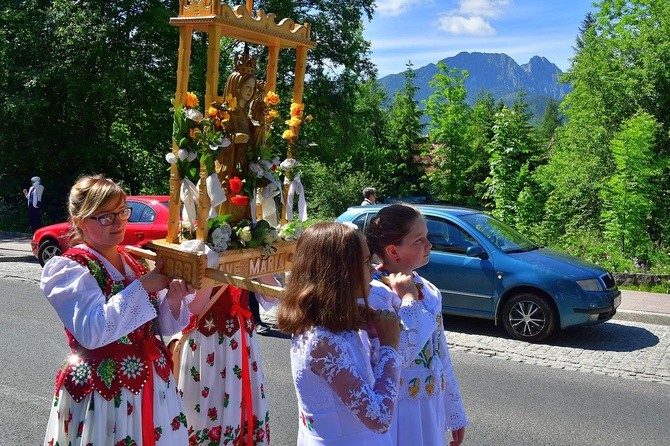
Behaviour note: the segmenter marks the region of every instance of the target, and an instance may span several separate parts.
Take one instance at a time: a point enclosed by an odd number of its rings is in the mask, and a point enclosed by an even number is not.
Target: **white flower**
[[[227,147],[232,144],[231,140],[227,137],[225,137],[221,136],[219,139],[212,144],[209,145],[210,150],[214,151],[220,149],[218,148],[223,148]]]
[[[185,110],[184,115],[186,118],[195,122],[200,122],[203,118],[203,114],[199,110],[191,108]]]
[[[238,231],[238,236],[241,242],[244,243],[249,242],[252,238],[251,226],[246,226],[244,227]]]
[[[213,249],[218,252],[224,252],[228,247],[228,243],[232,234],[232,230],[229,224],[224,225],[219,227],[214,230],[211,235],[213,243],[214,244]]]
[[[189,152],[187,158],[187,159],[189,162],[194,160],[197,156],[197,152]]]
[[[288,158],[281,162],[280,167],[283,171],[287,171],[291,170],[300,165],[300,164],[296,159],[292,158]]]
[[[166,161],[170,164],[174,164],[176,163],[178,159],[177,158],[174,154],[170,152],[171,153],[167,153],[165,156]]]
[[[184,161],[188,156],[188,151],[184,149],[179,149],[178,151],[178,155],[177,155],[180,161]]]
[[[182,228],[183,230],[190,231],[192,227],[191,221],[183,220],[181,222]]]
[[[273,229],[268,230],[264,236],[263,239],[263,243],[266,244],[270,244],[274,243],[277,239],[278,237],[278,233],[276,229],[272,228]]]
[[[254,173],[259,178],[263,177],[263,176],[265,172],[264,168],[259,164],[257,163],[250,163],[248,167],[250,171]]]

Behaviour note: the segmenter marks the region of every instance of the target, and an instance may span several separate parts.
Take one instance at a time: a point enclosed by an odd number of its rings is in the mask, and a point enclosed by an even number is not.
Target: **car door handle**
[[[136,232],[135,234],[138,239],[144,239],[145,236],[143,232]]]

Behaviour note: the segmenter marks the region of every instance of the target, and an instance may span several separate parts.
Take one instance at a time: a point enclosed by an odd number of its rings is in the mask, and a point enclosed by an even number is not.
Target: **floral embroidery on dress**
[[[301,410],[300,414],[302,423],[309,431],[313,431],[313,426],[314,420],[312,416],[306,416]]]

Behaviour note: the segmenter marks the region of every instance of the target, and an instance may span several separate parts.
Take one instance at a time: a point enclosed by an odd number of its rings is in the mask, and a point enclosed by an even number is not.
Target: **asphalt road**
[[[616,320],[599,326],[563,332],[547,344],[531,345],[506,338],[502,332],[488,322],[459,318],[447,318],[453,360],[471,423],[466,432],[465,445],[642,445],[646,446],[667,445],[670,437],[670,347],[670,327]],[[41,444],[50,404],[55,374],[67,351],[62,325],[40,292],[38,285],[40,267],[33,263],[3,262],[0,266],[0,360],[0,446]],[[294,445],[297,427],[295,394],[290,373],[289,356],[290,341],[286,338],[259,336],[266,376],[266,387],[271,409],[271,438],[274,445]]]

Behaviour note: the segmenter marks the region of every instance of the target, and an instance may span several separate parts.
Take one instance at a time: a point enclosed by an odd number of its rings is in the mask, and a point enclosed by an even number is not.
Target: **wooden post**
[[[193,28],[189,27],[180,27],[180,43],[178,53],[177,82],[174,104],[175,109],[181,105],[187,92],[189,78],[192,37]],[[179,243],[179,224],[181,203],[180,198],[180,192],[181,180],[176,163],[172,164],[170,171],[170,199],[168,228],[166,241],[170,243]],[[179,148],[174,140],[172,143],[172,153],[177,156]]]
[[[304,79],[306,72],[306,68],[307,46],[296,46],[296,62],[294,72],[295,72],[292,103],[301,104],[304,90]],[[282,224],[287,224],[287,202],[289,185],[284,183],[282,192],[284,200],[284,205],[282,209],[282,216],[281,220]],[[293,154],[289,145],[287,152],[287,158],[293,158]],[[295,129],[297,138],[298,135],[299,127]]]
[[[280,47],[277,45],[272,45],[268,47],[268,60],[266,78],[266,93],[270,91],[276,91],[276,80],[278,69],[278,60]]]

